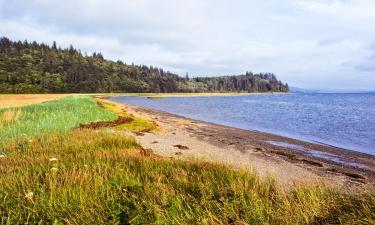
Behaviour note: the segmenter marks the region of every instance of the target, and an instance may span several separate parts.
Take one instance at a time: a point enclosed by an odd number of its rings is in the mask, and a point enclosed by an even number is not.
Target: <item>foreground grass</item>
[[[225,224],[242,221],[252,224],[314,224],[329,223],[372,224],[375,218],[375,194],[371,193],[355,195],[343,194],[321,186],[297,186],[287,193],[278,189],[275,181],[271,179],[261,180],[256,174],[242,171],[236,171],[226,167],[207,163],[174,161],[160,158],[142,156],[141,148],[133,138],[109,131],[76,130],[65,134],[46,134],[35,137],[32,142],[26,142],[23,138],[14,140],[6,145],[7,158],[0,159],[0,216],[2,224],[32,223],[99,224],[148,224],[152,223],[163,224]],[[49,161],[53,157],[58,161]]]
[[[135,139],[124,134],[124,127],[97,131],[76,129],[66,132],[62,129],[46,130],[49,132],[34,132],[32,136],[18,135],[3,142],[3,150],[8,155],[0,159],[0,224],[152,224],[239,224],[243,222],[251,224],[375,224],[375,194],[373,190],[356,194],[346,194],[341,191],[319,185],[301,185],[293,187],[287,192],[279,189],[276,181],[270,178],[262,180],[256,173],[234,170],[224,166],[210,163],[177,161],[154,156],[145,152]],[[111,104],[103,100],[101,105],[112,112],[106,111],[109,115],[118,114],[136,117],[123,111],[115,104]],[[70,104],[85,107],[79,98],[69,99],[69,104],[52,103],[57,111]],[[154,128],[148,120],[140,120],[137,126],[133,124],[130,128],[138,131],[147,128]],[[70,116],[71,120],[83,121],[84,115],[77,113]],[[57,114],[59,118],[55,121],[61,121],[65,114]],[[90,117],[92,121],[84,120],[90,123],[99,117]],[[101,110],[94,101],[95,110]],[[44,105],[40,104],[36,108],[43,109]],[[55,114],[47,114],[48,118]],[[46,122],[52,120],[40,120]]]

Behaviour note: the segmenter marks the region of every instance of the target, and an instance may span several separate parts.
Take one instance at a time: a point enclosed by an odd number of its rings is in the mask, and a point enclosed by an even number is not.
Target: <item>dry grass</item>
[[[7,123],[13,121],[17,121],[19,119],[21,112],[21,110],[19,109],[13,109],[5,111],[1,116],[0,114],[0,124]]]
[[[16,107],[33,104],[39,103],[52,100],[55,100],[68,95],[69,94],[6,94],[2,95],[0,95],[0,108],[5,108]]]

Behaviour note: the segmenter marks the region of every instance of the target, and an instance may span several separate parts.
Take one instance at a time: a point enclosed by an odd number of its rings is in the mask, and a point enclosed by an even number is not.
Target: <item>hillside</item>
[[[214,77],[182,78],[177,75],[159,68],[148,66],[129,65],[121,61],[106,60],[101,53],[94,53],[90,56],[83,54],[78,50],[72,47],[65,49],[58,48],[55,41],[52,46],[35,42],[19,41],[15,42],[3,36],[0,40],[0,93],[88,93],[121,92],[125,93],[134,92],[206,92],[285,92],[289,90],[288,85],[278,80],[275,75],[270,73],[258,74],[247,72],[243,75]]]

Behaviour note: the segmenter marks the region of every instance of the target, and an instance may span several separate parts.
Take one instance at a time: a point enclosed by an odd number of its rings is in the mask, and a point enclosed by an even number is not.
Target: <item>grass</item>
[[[123,127],[99,130],[76,129],[72,130],[56,129],[33,133],[32,138],[19,135],[3,142],[3,149],[8,155],[0,160],[0,224],[240,224],[244,222],[251,224],[375,224],[375,193],[373,189],[359,193],[347,193],[318,184],[297,184],[287,191],[280,189],[273,178],[262,179],[254,172],[235,170],[222,165],[197,161],[191,162],[174,160],[146,154],[134,138],[124,134]],[[35,111],[44,110],[45,104],[54,106],[58,112],[70,104],[69,108],[82,107],[87,111],[105,110],[99,115],[111,115],[101,119],[110,119],[114,114],[136,117],[125,112],[117,105],[104,100],[98,100],[104,108],[98,107],[93,99],[84,97],[66,99],[35,105]],[[86,122],[90,119],[79,113],[70,115],[70,120]],[[57,114],[56,122],[65,119],[63,112],[56,114],[46,114],[47,118]],[[148,119],[144,120],[136,130],[145,129]],[[22,112],[19,120],[23,119],[25,123],[30,122],[22,117]],[[92,121],[96,121],[99,117],[90,117]],[[25,111],[26,106],[17,110]]]
[[[96,101],[92,98],[88,96],[69,96],[61,99],[27,106],[19,108],[0,109],[0,143],[18,136],[26,136],[30,137],[38,133],[53,132],[64,132],[68,131],[72,128],[76,127],[81,123],[86,123],[94,121],[109,120],[113,120],[117,118],[116,114],[102,108],[98,107]]]
[[[26,105],[35,104],[47,101],[60,99],[59,98],[67,96],[67,94],[16,94],[18,95],[12,94],[0,94],[0,109],[2,108],[6,108],[17,107]]]

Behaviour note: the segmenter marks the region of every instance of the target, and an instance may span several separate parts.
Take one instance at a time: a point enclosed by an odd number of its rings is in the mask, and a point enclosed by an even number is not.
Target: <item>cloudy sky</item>
[[[188,72],[192,76],[202,76],[236,74],[246,71],[261,72],[272,72],[291,85],[304,88],[323,89],[331,88],[340,89],[375,89],[375,0],[219,0],[56,0],[0,0],[0,36],[6,36],[14,40],[34,40],[51,44],[55,39],[62,48],[71,44],[89,54],[96,50],[102,52],[106,58],[115,60],[120,59],[128,63],[156,65],[182,75]]]

